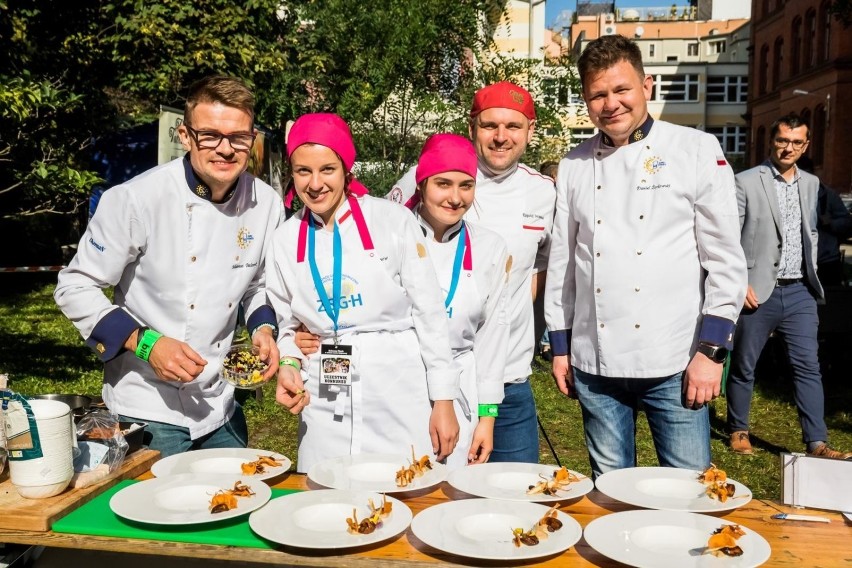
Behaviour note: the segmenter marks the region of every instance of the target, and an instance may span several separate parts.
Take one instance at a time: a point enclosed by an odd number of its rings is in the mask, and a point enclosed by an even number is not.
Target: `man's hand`
[[[492,417],[480,417],[473,434],[471,445],[468,452],[468,464],[481,464],[487,462],[493,450],[493,434],[495,419]]]
[[[748,284],[747,293],[744,302],[744,307],[748,309],[756,309],[759,307],[759,303],[755,293],[752,286]]]
[[[436,461],[441,461],[451,454],[457,443],[459,438],[459,426],[453,405],[453,401],[449,400],[439,400],[433,402],[433,406],[430,418],[429,429],[434,453],[436,454]]]
[[[574,386],[574,378],[569,355],[554,356],[552,363],[552,374],[560,391],[568,397],[576,399],[577,395]]]
[[[277,374],[278,370],[279,351],[271,329],[268,327],[261,327],[255,331],[251,339],[253,345],[259,349],[258,355],[261,360],[267,363],[268,367],[263,376],[264,383]]]
[[[201,374],[208,362],[186,343],[163,335],[153,346],[148,361],[155,373],[161,380],[168,381],[190,382]]]
[[[301,325],[296,331],[294,339],[296,345],[304,355],[309,355],[317,352],[320,347],[320,342],[319,335],[311,334],[304,325]]]
[[[310,394],[305,388],[300,372],[290,365],[278,366],[278,374],[276,390],[276,401],[286,407],[293,414],[298,414],[310,403]]]
[[[683,388],[686,408],[699,409],[705,404],[716,398],[720,395],[723,364],[714,362],[702,353],[696,352],[684,373]]]

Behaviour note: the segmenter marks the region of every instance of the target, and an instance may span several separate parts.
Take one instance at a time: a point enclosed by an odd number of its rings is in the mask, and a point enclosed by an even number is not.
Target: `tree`
[[[831,11],[835,18],[845,27],[849,27],[852,22],[852,0],[834,0],[831,7]]]

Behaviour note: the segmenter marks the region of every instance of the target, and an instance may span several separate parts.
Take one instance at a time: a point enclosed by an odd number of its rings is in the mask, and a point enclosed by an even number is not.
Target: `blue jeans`
[[[738,321],[730,370],[726,390],[728,406],[727,426],[730,432],[749,429],[749,415],[755,377],[755,367],[771,332],[775,329],[782,334],[786,345],[793,373],[794,398],[797,406],[804,442],[826,441],[828,432],[824,417],[824,394],[818,358],[818,317],[816,300],[803,282],[775,288],[768,299],[755,310],[743,310]]]
[[[529,380],[519,383],[504,383],[504,398],[498,409],[498,416],[495,421],[494,434],[494,448],[490,457],[489,462],[515,462],[538,463],[539,455],[539,445],[535,403]]]
[[[191,440],[189,429],[180,426],[120,415],[119,419],[123,421],[146,422],[145,440],[149,448],[160,451],[162,458],[175,454],[193,450],[215,448],[247,447],[248,437],[246,420],[241,406],[237,403],[231,419],[218,429],[195,440]]]
[[[636,466],[635,423],[640,408],[645,411],[653,438],[658,460],[661,466],[702,470],[710,465],[710,450],[709,412],[706,406],[696,410],[684,407],[682,389],[682,373],[660,378],[617,378],[594,375],[573,368],[575,385],[582,412],[585,436],[593,478],[612,470]]]

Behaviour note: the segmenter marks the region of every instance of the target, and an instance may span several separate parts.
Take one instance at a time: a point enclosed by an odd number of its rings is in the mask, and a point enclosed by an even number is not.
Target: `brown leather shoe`
[[[834,449],[823,443],[815,448],[815,450],[806,452],[809,456],[823,457],[835,459],[841,459],[845,460],[852,459],[852,452],[841,452]]]
[[[752,455],[754,452],[749,437],[749,431],[736,431],[730,434],[730,447],[733,452],[745,455]]]

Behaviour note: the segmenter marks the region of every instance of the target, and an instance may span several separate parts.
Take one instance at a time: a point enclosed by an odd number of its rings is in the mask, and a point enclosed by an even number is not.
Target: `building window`
[[[732,154],[744,154],[745,150],[745,143],[746,131],[745,127],[737,126],[725,126],[721,127],[707,127],[705,131],[712,134],[717,137],[724,153],[727,155]]]
[[[655,58],[655,44],[651,43],[648,46],[649,57],[653,58],[654,56]]]
[[[805,14],[804,43],[804,50],[803,67],[808,68],[816,63],[817,46],[816,29],[816,12],[812,9]]]
[[[698,102],[698,96],[699,76],[694,74],[677,74],[675,75],[655,75],[653,89],[651,101],[684,102]]]
[[[726,40],[717,40],[708,42],[708,55],[721,54],[726,52]]]
[[[743,103],[747,101],[747,92],[748,80],[747,76],[707,76],[707,103]]]
[[[678,56],[676,55],[669,55],[666,57],[666,61],[669,62],[677,62],[678,60]]]
[[[781,72],[783,68],[783,59],[784,40],[780,36],[776,38],[774,49],[774,54],[772,78],[772,89],[774,90],[781,81]]]
[[[820,10],[820,28],[822,31],[822,35],[819,43],[822,47],[819,54],[819,61],[821,62],[828,61],[830,57],[831,25],[831,12],[830,14],[831,2],[827,0],[822,3]]]
[[[572,128],[570,131],[572,138],[572,142],[578,144],[594,136],[596,131],[596,128]]]
[[[690,56],[698,56],[699,54],[699,43],[689,43],[687,46],[687,55]]]
[[[790,66],[790,74],[792,78],[798,75],[800,67],[801,49],[802,38],[801,36],[802,20],[800,17],[796,17],[793,21],[791,28],[791,43]]]
[[[769,58],[769,46],[764,44],[761,49],[760,54],[760,60],[758,70],[758,84],[759,94],[765,94],[767,90],[767,81]]]

